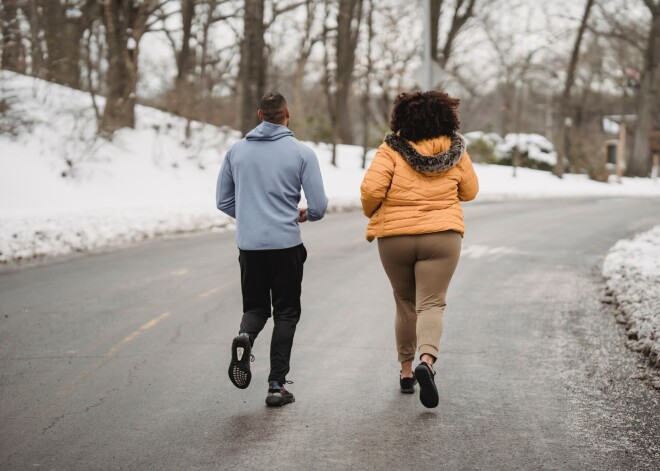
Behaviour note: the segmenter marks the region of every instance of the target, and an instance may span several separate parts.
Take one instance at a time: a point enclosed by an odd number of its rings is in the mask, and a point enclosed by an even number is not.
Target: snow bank
[[[186,120],[141,105],[136,108],[137,128],[120,130],[111,142],[96,136],[96,120],[89,95],[72,89],[19,75],[0,71],[1,96],[9,103],[10,110],[2,119],[22,118],[15,137],[0,133],[0,263],[94,249],[178,232],[231,226],[234,221],[216,211],[213,199],[215,180],[209,176],[215,173],[225,151],[239,136],[230,130],[194,123],[192,129],[194,139],[184,139]]]
[[[0,97],[9,103],[10,109],[0,117],[4,129],[16,129],[16,136],[0,132],[0,264],[94,249],[137,241],[167,234],[232,227],[234,221],[215,209],[215,188],[217,175],[226,151],[241,136],[237,131],[192,122],[190,139],[185,137],[186,120],[152,108],[136,106],[136,129],[122,129],[109,141],[96,136],[96,121],[90,96],[77,90],[0,70]],[[359,187],[364,171],[360,168],[362,147],[338,145],[338,167],[330,166],[331,146],[311,144],[319,154],[332,212],[359,207]],[[103,106],[103,97],[98,97],[99,106]]]
[[[511,158],[513,152],[516,147],[529,159],[552,166],[556,165],[557,159],[557,155],[551,142],[545,137],[541,135],[532,133],[509,133],[503,138],[496,133],[486,133],[479,131],[475,131],[464,134],[468,145],[477,141],[481,141],[493,150],[493,157],[499,161]]]
[[[628,346],[649,356],[650,363],[654,366],[660,368],[660,225],[651,230],[638,235],[631,240],[620,240],[610,251],[604,262],[603,273],[606,278],[609,293],[617,302],[621,310],[618,321],[626,325],[628,339]]]

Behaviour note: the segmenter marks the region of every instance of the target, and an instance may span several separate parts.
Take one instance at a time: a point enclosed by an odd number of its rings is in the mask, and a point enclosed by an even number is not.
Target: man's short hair
[[[287,103],[284,97],[279,92],[267,92],[261,99],[259,106],[259,108],[263,116],[263,120],[278,124],[284,122],[286,115],[286,111]]]

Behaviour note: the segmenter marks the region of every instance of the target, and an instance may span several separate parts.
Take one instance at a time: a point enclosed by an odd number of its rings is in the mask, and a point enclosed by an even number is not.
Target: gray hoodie
[[[328,200],[325,194],[318,159],[311,149],[293,137],[293,133],[286,127],[264,121],[233,146],[226,154],[217,182],[216,200],[218,209],[237,220],[237,246],[243,250],[261,250],[290,248],[302,243],[298,220],[299,216],[298,207],[303,189],[308,203],[307,220],[314,221],[322,219],[327,208]]]

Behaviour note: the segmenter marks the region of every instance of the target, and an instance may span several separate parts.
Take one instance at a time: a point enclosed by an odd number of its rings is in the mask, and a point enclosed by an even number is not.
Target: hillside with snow
[[[136,110],[137,128],[119,130],[111,141],[96,136],[96,119],[90,96],[86,93],[0,70],[1,115],[0,123],[0,263],[83,251],[175,233],[232,227],[233,221],[215,209],[215,183],[225,152],[240,136],[236,131],[195,122],[191,126],[190,138],[185,137],[186,120],[149,107],[138,106]],[[621,184],[593,182],[582,175],[568,175],[561,181],[548,173],[519,168],[517,178],[513,178],[511,168],[503,166],[475,165],[482,186],[477,201],[511,198],[569,197],[594,195],[605,196],[660,196],[660,185],[648,179],[625,179]],[[331,210],[359,208],[359,185],[364,172],[360,167],[362,147],[338,145],[338,167],[330,165],[331,147],[326,144],[308,143],[318,154]],[[103,106],[103,97],[97,97],[99,107]]]

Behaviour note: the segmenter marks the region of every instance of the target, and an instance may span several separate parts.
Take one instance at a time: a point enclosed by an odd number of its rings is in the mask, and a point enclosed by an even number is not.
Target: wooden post
[[[616,166],[617,183],[621,183],[621,178],[625,170],[625,164],[626,142],[626,128],[625,117],[623,114],[620,125],[619,139],[619,143],[617,151]]]

